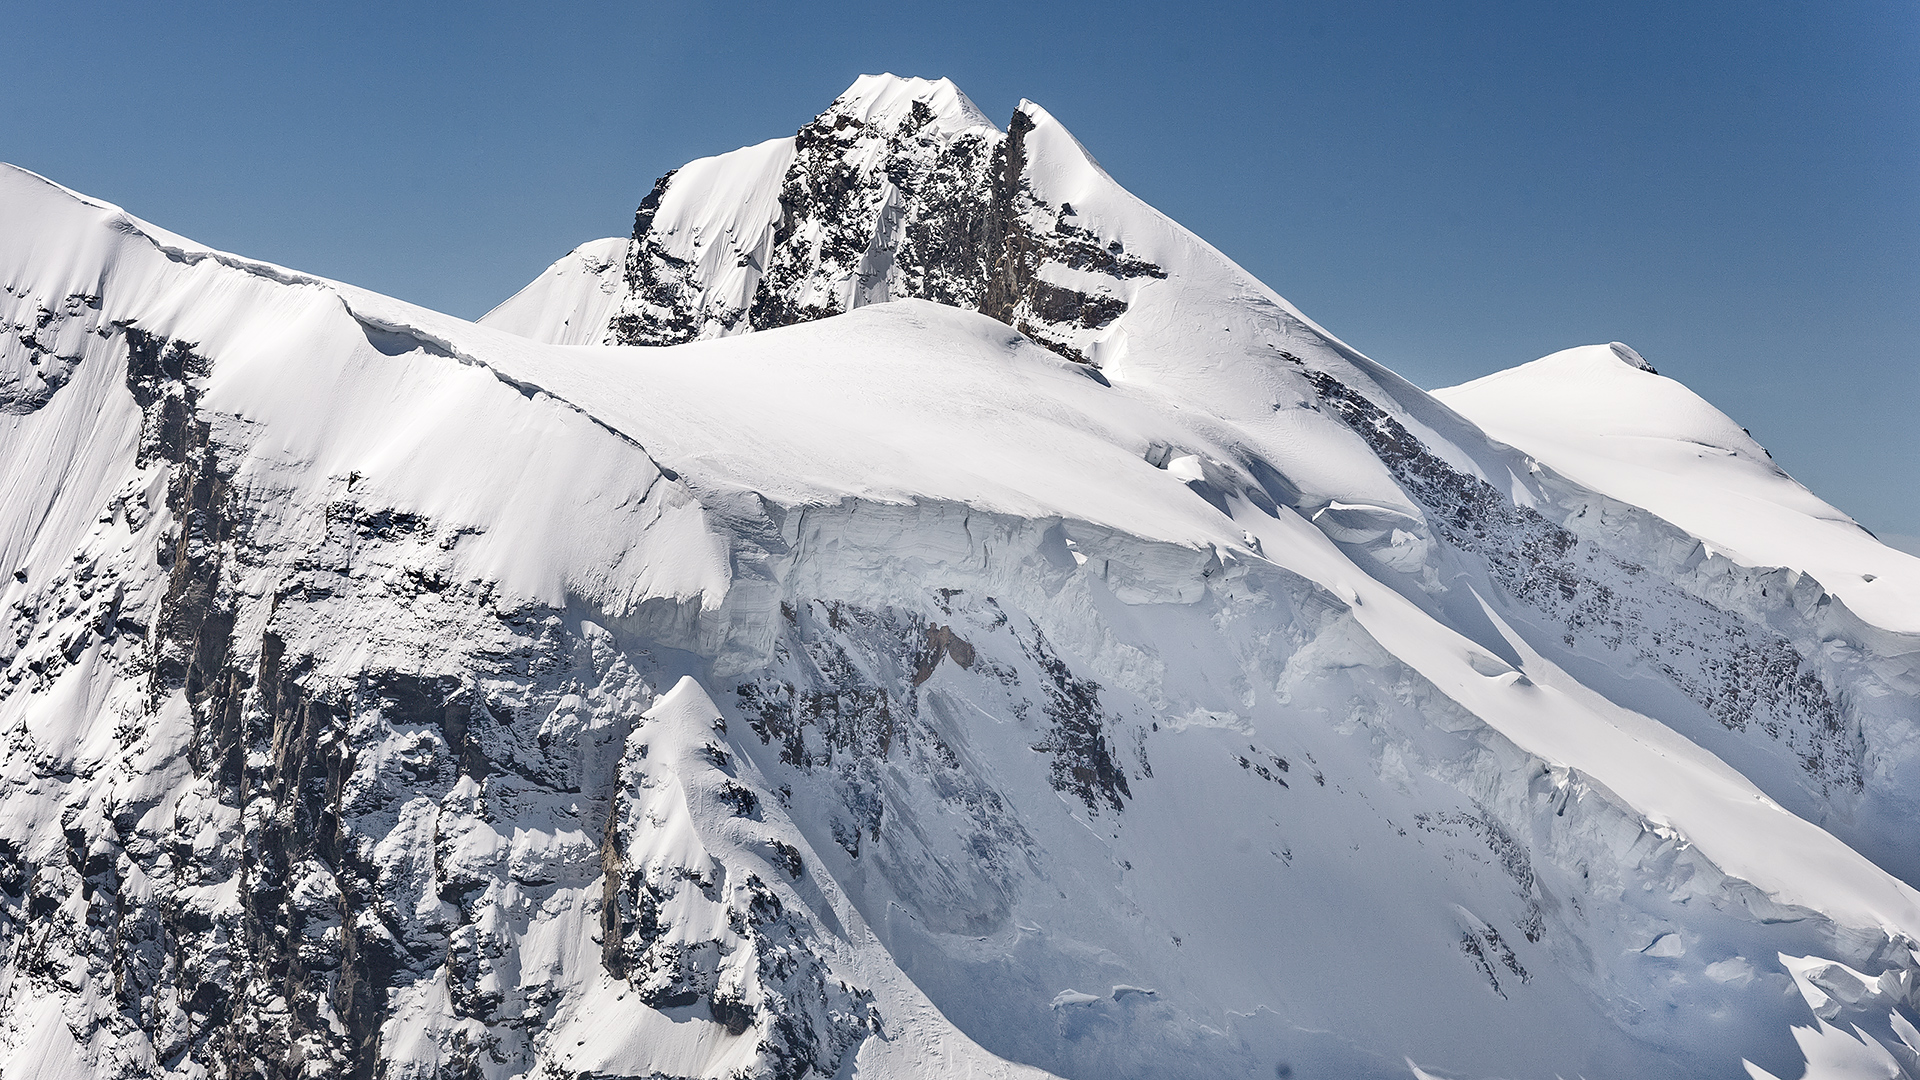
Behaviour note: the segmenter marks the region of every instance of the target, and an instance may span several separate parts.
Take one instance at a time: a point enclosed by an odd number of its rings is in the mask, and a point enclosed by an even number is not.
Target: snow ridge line
[[[333,293],[347,314],[361,326],[378,350],[388,352],[373,340],[375,334],[403,337],[421,351],[483,369],[530,400],[540,395],[578,414],[642,454],[662,477],[678,483],[680,474],[658,461],[640,441],[570,400],[536,384],[515,377],[461,349],[450,340],[412,325],[392,322],[357,312],[348,297],[331,280],[211,249],[194,250],[162,242],[143,229],[138,219],[128,215],[115,224],[140,236],[171,261],[191,266],[206,261],[283,285],[317,287]]]
[[[204,261],[211,261],[218,265],[262,277],[281,285],[332,288],[334,283],[329,280],[272,264],[206,248],[194,250],[163,242],[141,227],[146,224],[128,213],[123,220],[115,225],[145,239],[170,260],[185,265],[195,265]]]
[[[509,375],[489,363],[462,350],[445,338],[411,325],[391,322],[355,311],[347,297],[337,294],[346,312],[367,332],[371,343],[375,334],[397,336],[408,341],[421,351],[482,369],[530,400],[541,396],[578,414],[641,453],[656,470],[668,480],[679,482],[679,474],[656,459],[641,442],[579,405],[537,384]],[[377,349],[385,350],[375,343]]]

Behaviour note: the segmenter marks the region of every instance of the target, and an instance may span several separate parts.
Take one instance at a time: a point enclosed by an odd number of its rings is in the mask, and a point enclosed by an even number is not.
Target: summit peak
[[[906,119],[916,102],[925,104],[941,128],[957,130],[979,126],[995,127],[992,120],[948,78],[929,79],[882,73],[861,75],[827,110],[827,114],[847,115],[869,124]]]

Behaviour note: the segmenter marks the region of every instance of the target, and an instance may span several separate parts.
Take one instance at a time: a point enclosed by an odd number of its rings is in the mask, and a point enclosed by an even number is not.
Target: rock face
[[[950,82],[864,77],[791,139],[751,148],[663,176],[638,209],[626,270],[627,297],[607,327],[608,344],[662,345],[811,321],[891,299],[918,298],[983,312],[1071,360],[1090,363],[1090,347],[1127,307],[1126,282],[1136,277],[1166,278],[1164,268],[1127,253],[1124,240],[1087,227],[1070,203],[1049,201],[1026,140],[1042,111],[1024,102],[1003,134]],[[764,197],[734,218],[733,184],[716,182],[716,172],[745,177]]]
[[[1836,1061],[1916,1076],[1920,845],[1907,827],[1920,763],[1920,638],[1860,616],[1801,568],[1742,565],[1653,513],[1559,475],[1348,348],[1200,241],[1122,191],[1045,111],[1026,103],[1001,133],[947,82],[864,78],[796,136],[690,164],[658,183],[627,238],[587,245],[478,325],[203,247],[18,170],[0,170],[0,735],[0,1075],[138,1077],[1409,1076],[1721,1076]]]

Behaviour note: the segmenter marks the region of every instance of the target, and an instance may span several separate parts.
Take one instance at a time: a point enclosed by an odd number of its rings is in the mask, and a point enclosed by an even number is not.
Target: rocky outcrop
[[[92,293],[70,293],[62,297],[28,298],[30,316],[0,324],[0,413],[29,413],[43,407],[70,379],[82,359],[84,335],[108,332],[99,324],[100,296]],[[5,291],[12,295],[15,286],[5,285]]]
[[[1122,239],[1102,236],[1079,222],[1071,204],[1051,204],[1034,190],[1028,135],[1036,126],[1028,106],[1016,112],[1003,134],[947,82],[863,80],[795,135],[778,188],[778,216],[758,228],[704,191],[688,189],[685,170],[663,176],[638,209],[627,270],[628,295],[608,332],[612,344],[660,345],[808,322],[888,299],[919,298],[982,311],[1073,361],[1088,362],[1083,339],[1111,324],[1129,306],[1115,286],[1132,278],[1165,278],[1167,270],[1127,253]],[[702,234],[725,230],[750,283],[743,297],[722,301]],[[1101,284],[1067,286],[1051,276]]]

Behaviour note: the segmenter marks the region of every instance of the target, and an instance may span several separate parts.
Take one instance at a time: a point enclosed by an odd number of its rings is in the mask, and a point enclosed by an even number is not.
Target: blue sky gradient
[[[1571,345],[1622,339],[1748,426],[1789,472],[1887,538],[1920,548],[1920,7],[1914,1],[1573,3],[1356,3],[1131,4],[428,4],[22,3],[10,9],[0,156],[207,243],[341,279],[475,318],[578,242],[630,229],[632,211],[655,177],[689,159],[792,132],[863,71],[950,77],[1002,123],[1022,96],[1046,105],[1132,190],[1208,239],[1352,344],[1425,386],[1449,385]]]

